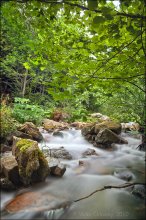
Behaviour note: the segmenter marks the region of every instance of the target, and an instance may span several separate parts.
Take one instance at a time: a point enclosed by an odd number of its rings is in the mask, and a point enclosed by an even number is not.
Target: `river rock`
[[[52,120],[48,119],[44,119],[42,123],[43,126],[45,130],[48,130],[46,131],[51,132],[57,129],[60,130],[69,129],[69,124],[64,122],[59,122]]]
[[[46,160],[48,161],[50,170],[50,175],[61,177],[63,176],[66,170],[66,168],[64,164],[60,163],[61,162],[57,159],[52,157],[47,157]]]
[[[129,131],[139,131],[140,129],[140,125],[138,123],[134,122],[130,122],[126,123],[121,123],[122,129],[124,132]]]
[[[58,131],[54,131],[52,135],[55,136],[57,136],[63,138],[63,133],[62,132],[57,130]]]
[[[0,178],[0,188],[3,190],[9,191],[17,189],[16,185],[13,184],[8,178],[4,177],[2,178]]]
[[[135,185],[132,190],[132,194],[142,199],[146,199],[146,190],[145,185],[141,184],[137,184],[139,185]]]
[[[134,179],[134,174],[129,171],[125,170],[126,171],[116,171],[114,172],[114,176],[115,176],[126,181],[132,181],[130,180]]]
[[[39,141],[43,140],[43,137],[38,128],[31,122],[27,122],[25,123],[20,127],[18,129],[19,131],[24,133],[30,136],[31,137],[30,139],[34,140]]]
[[[27,217],[27,213],[42,213],[45,211],[48,213],[49,210],[57,210],[62,208],[63,209],[67,208],[71,202],[70,202],[66,199],[68,198],[60,197],[57,195],[53,195],[46,191],[46,190],[44,191],[39,192],[35,191],[32,191],[26,192],[16,195],[16,197],[7,203],[4,209],[5,212],[11,213],[12,216],[16,214],[17,213],[20,215],[19,213],[21,213]],[[42,217],[42,214],[40,219],[48,219],[48,216],[45,218]],[[38,219],[37,216],[35,219]],[[24,218],[27,219],[29,218]]]
[[[106,128],[102,130],[100,130],[95,139],[95,140],[97,144],[109,145],[113,143],[125,144],[129,143],[128,142],[116,134],[110,130]]]
[[[89,124],[88,124],[82,128],[81,132],[83,136],[85,136],[89,134],[94,135],[95,133],[95,127],[94,129],[95,123],[91,123]]]
[[[93,118],[97,118],[99,122],[100,120],[100,122],[107,121],[111,121],[111,119],[107,116],[100,113],[93,113],[89,115]]]
[[[12,149],[13,148],[9,146],[4,144],[1,144],[0,147],[0,153],[4,153],[8,151],[11,151]]]
[[[66,170],[66,168],[64,164],[59,163],[59,164],[51,169],[51,175],[58,176],[58,177],[62,177],[64,174]]]
[[[32,139],[32,136],[23,132],[19,131],[15,131],[11,133],[7,136],[6,140],[9,145],[12,145],[13,143],[13,136],[15,136],[21,138],[28,139]]]
[[[86,126],[90,124],[91,123],[83,122],[74,122],[70,124],[71,126],[76,128],[77,129],[81,129]]]
[[[101,129],[102,129],[102,130],[106,128],[117,134],[120,134],[121,132],[121,124],[116,122],[110,121],[105,121],[101,123],[95,125],[94,131],[97,135]]]
[[[14,140],[12,148],[12,152],[15,157],[18,164],[19,169],[19,173],[21,180],[24,185],[28,185],[35,182],[43,181],[48,176],[49,172],[49,168],[48,163],[43,154],[40,150],[38,146],[38,143],[35,141],[27,139],[22,139],[15,137],[14,136]]]
[[[14,156],[10,155],[9,156],[5,156],[1,158],[1,172],[7,179],[13,183],[13,184],[18,185],[20,184],[20,181],[19,170],[17,162]]]
[[[82,153],[82,157],[86,157],[94,155],[97,156],[99,156],[94,149],[89,148],[84,152]]]
[[[63,159],[70,160],[72,159],[72,155],[63,147],[59,147],[61,148],[54,148],[47,150],[44,149],[43,152],[46,157],[50,156],[55,158],[59,158]]]

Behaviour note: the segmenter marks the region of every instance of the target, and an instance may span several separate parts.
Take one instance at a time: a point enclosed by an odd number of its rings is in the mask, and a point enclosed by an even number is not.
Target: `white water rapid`
[[[60,159],[60,161],[66,165],[67,170],[62,178],[48,177],[45,183],[37,184],[24,190],[30,192],[38,192],[43,196],[52,195],[56,198],[64,199],[67,201],[73,201],[88,195],[94,191],[108,185],[121,185],[128,181],[135,182],[144,183],[145,181],[144,171],[145,167],[145,153],[136,149],[141,142],[140,138],[135,138],[123,133],[122,135],[128,142],[128,144],[120,145],[116,144],[114,151],[104,150],[94,147],[83,138],[80,130],[71,129],[67,131],[62,131],[64,137],[53,136],[51,133],[43,132],[44,142],[40,144],[40,148],[44,150],[45,149],[58,148],[62,146],[72,155],[73,159],[71,160],[64,160]],[[61,207],[55,210],[39,212],[34,212],[30,207],[26,212],[11,213],[3,212],[1,219],[3,220],[22,219],[37,219],[41,220],[54,219],[130,219],[144,219],[145,216],[144,200],[132,194],[130,190],[126,189],[110,189],[95,193],[88,198],[78,202],[73,203],[66,209],[61,208]],[[2,210],[8,202],[21,192],[17,191],[18,192],[10,193],[2,192],[1,197],[1,206]],[[83,158],[81,154],[89,148],[93,148],[99,156],[94,155]],[[83,166],[79,166],[79,160],[84,162]],[[41,196],[39,200],[42,200]]]

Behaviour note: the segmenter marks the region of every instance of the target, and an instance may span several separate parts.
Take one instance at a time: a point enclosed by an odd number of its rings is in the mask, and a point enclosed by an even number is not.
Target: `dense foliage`
[[[145,50],[145,2],[141,0],[121,0],[117,1],[95,0],[66,0],[59,1],[55,0],[43,1],[2,1],[1,14],[1,58],[2,62],[1,69],[1,83],[2,93],[9,93],[14,101],[14,97],[25,98],[27,103],[22,103],[20,98],[14,105],[14,115],[21,123],[25,120],[40,121],[45,116],[45,112],[56,107],[61,107],[72,114],[72,120],[87,120],[87,115],[91,112],[101,112],[121,121],[127,121],[134,120],[144,124],[145,94]],[[29,104],[26,100],[30,100]]]
[[[15,131],[19,124],[18,123],[16,120],[15,121],[12,114],[12,110],[11,108],[6,106],[7,105],[2,105],[0,111],[1,109],[0,114],[0,143],[4,141],[7,135],[8,135],[12,132]]]

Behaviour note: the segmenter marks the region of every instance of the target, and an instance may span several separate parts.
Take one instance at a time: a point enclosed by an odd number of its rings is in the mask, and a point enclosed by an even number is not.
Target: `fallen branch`
[[[139,184],[146,185],[145,183],[126,183],[121,185],[115,186],[109,185],[108,187],[108,185],[94,191],[90,194],[81,198],[80,198],[76,200],[73,201],[76,202],[77,202],[88,198],[94,194],[100,191],[101,191],[114,188],[118,189],[125,188],[136,185],[141,185]]]

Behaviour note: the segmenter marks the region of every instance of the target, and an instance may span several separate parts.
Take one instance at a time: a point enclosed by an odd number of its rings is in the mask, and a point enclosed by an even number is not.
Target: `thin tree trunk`
[[[28,70],[26,70],[24,77],[23,83],[22,94],[23,99],[24,98],[26,91],[27,78],[28,74]]]

